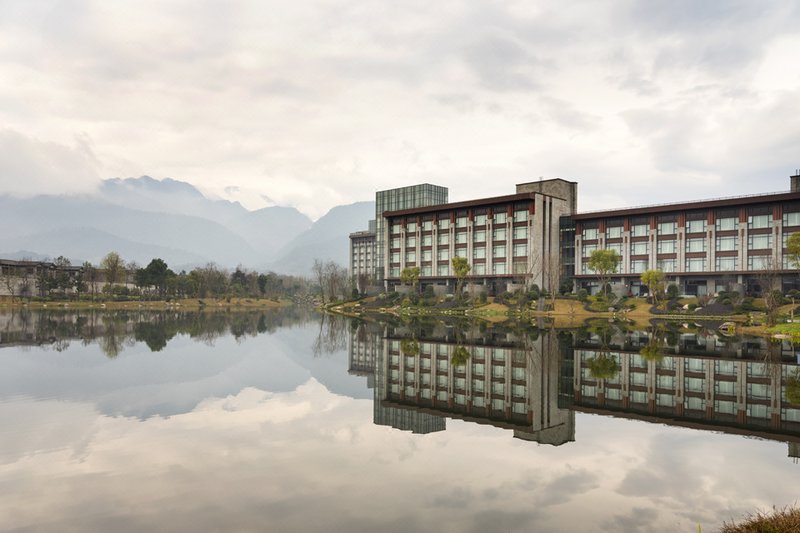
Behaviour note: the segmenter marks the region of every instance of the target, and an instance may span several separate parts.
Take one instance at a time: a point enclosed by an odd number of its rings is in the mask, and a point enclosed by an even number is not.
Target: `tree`
[[[464,366],[470,358],[470,354],[468,350],[463,346],[457,346],[453,351],[451,358],[451,364],[456,367]]]
[[[92,300],[93,300],[98,291],[98,286],[99,278],[97,270],[89,261],[83,263],[82,268],[82,279],[91,296]]]
[[[664,280],[665,276],[663,272],[659,270],[647,270],[641,274],[641,280],[647,287],[653,299],[653,304],[658,305],[658,295],[664,290]]]
[[[599,249],[592,252],[590,257],[587,262],[588,268],[596,273],[603,292],[607,297],[606,289],[612,275],[617,272],[620,256],[615,250],[607,249]]]
[[[457,256],[452,258],[451,260],[454,273],[457,279],[456,295],[459,300],[462,296],[463,286],[465,280],[471,269],[471,266],[466,258]]]
[[[322,305],[325,305],[325,266],[323,262],[319,259],[314,259],[312,267],[312,272],[319,288],[322,301]]]
[[[798,233],[794,233],[789,236],[787,240],[787,254],[790,262],[792,266],[796,268],[800,268],[800,232]]]
[[[165,295],[168,275],[170,271],[166,262],[159,258],[156,258],[151,260],[147,267],[144,269],[147,276],[145,276],[149,286],[154,286],[158,289],[159,296],[163,297]]]
[[[105,271],[105,278],[107,283],[112,286],[121,281],[122,277],[125,272],[125,266],[123,260],[117,252],[111,251],[102,260],[100,264],[100,268]]]
[[[407,267],[402,270],[400,275],[401,281],[404,285],[410,285],[412,289],[416,291],[419,280],[420,274],[420,267]]]

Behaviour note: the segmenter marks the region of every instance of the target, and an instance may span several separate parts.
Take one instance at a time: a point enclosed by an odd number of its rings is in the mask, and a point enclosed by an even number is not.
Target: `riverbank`
[[[285,307],[293,304],[290,300],[282,300],[243,298],[194,298],[190,299],[161,300],[153,301],[91,301],[84,300],[72,301],[35,301],[27,302],[16,300],[12,302],[8,299],[0,300],[0,310],[11,309],[27,309],[31,310],[54,309],[87,310],[151,310],[155,311],[174,310],[190,310],[194,311],[216,309],[267,309]]]
[[[578,327],[592,319],[626,322],[634,326],[649,326],[654,321],[669,321],[693,324],[714,322],[718,324],[731,323],[735,326],[735,334],[745,334],[769,337],[788,335],[800,342],[800,324],[782,324],[772,327],[760,323],[763,313],[735,314],[706,314],[689,311],[666,314],[652,312],[652,305],[643,298],[627,298],[620,310],[594,310],[583,302],[569,298],[558,298],[546,301],[547,310],[540,310],[530,307],[521,307],[497,302],[490,298],[484,303],[467,302],[464,306],[451,300],[441,299],[426,305],[410,305],[397,299],[381,299],[377,297],[372,297],[324,306],[327,311],[354,317],[362,317],[370,315],[386,315],[400,317],[441,317],[460,316],[471,317],[492,322],[500,322],[508,320],[548,320],[557,328]],[[779,323],[788,319],[794,306],[786,305],[778,310]],[[793,331],[782,331],[787,328]]]

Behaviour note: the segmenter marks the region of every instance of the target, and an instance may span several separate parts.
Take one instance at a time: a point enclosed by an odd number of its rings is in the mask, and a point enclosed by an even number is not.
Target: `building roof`
[[[354,238],[364,238],[375,237],[376,235],[376,231],[363,230],[361,231],[354,232],[349,235],[349,238],[353,239]]]
[[[575,220],[580,220],[659,213],[687,210],[738,206],[774,202],[800,200],[800,191],[786,191],[772,193],[738,196],[694,201],[659,204],[577,213],[570,217]]]
[[[537,194],[542,196],[542,193],[521,193],[510,195],[502,196],[450,203],[442,204],[384,212],[383,215],[385,218],[395,216],[424,213],[457,209],[518,201],[533,200]]]

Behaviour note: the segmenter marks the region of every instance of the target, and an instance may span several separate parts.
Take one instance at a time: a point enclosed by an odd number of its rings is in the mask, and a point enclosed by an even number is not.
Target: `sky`
[[[275,204],[293,206],[316,219],[333,206],[374,198],[374,190],[425,182],[449,186],[451,201],[509,194],[517,183],[559,176],[579,182],[579,210],[785,190],[800,161],[800,31],[800,6],[794,2],[659,0],[648,1],[484,2],[457,0],[395,2],[320,0],[290,3],[259,0],[209,1],[0,0],[0,194],[90,193],[102,179],[145,175],[189,181],[208,194],[240,200],[249,209]]]

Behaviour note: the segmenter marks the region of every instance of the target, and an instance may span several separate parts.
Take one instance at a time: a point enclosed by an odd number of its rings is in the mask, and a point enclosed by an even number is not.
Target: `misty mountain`
[[[242,237],[261,254],[273,253],[288,243],[293,238],[312,226],[311,220],[293,207],[267,207],[254,211],[249,211],[237,202],[209,199],[191,184],[168,178],[157,180],[148,176],[143,176],[138,178],[114,179],[103,180],[98,191],[98,196],[106,202],[125,207],[144,211],[187,215],[209,219],[227,228]]]
[[[191,184],[171,179],[159,180],[144,176],[139,178],[105,180],[95,195],[15,197],[0,195],[0,223],[4,229],[0,236],[0,257],[43,259],[64,255],[76,263],[87,260],[97,263],[108,251],[115,250],[126,260],[145,264],[155,257],[162,257],[173,269],[187,268],[212,262],[229,269],[241,264],[248,268],[271,269],[283,273],[308,274],[315,258],[337,261],[344,266],[348,265],[349,233],[366,228],[368,220],[374,217],[374,202],[362,202],[333,208],[315,223],[294,208],[270,206],[250,212],[237,202],[209,199]]]
[[[356,231],[367,229],[368,221],[375,217],[375,202],[358,202],[348,205],[334,207],[325,215],[318,220],[306,231],[299,235],[284,247],[279,254],[279,259],[269,266],[277,272],[291,272],[301,274],[309,274],[314,259],[332,260],[343,266],[349,266],[349,234]]]

